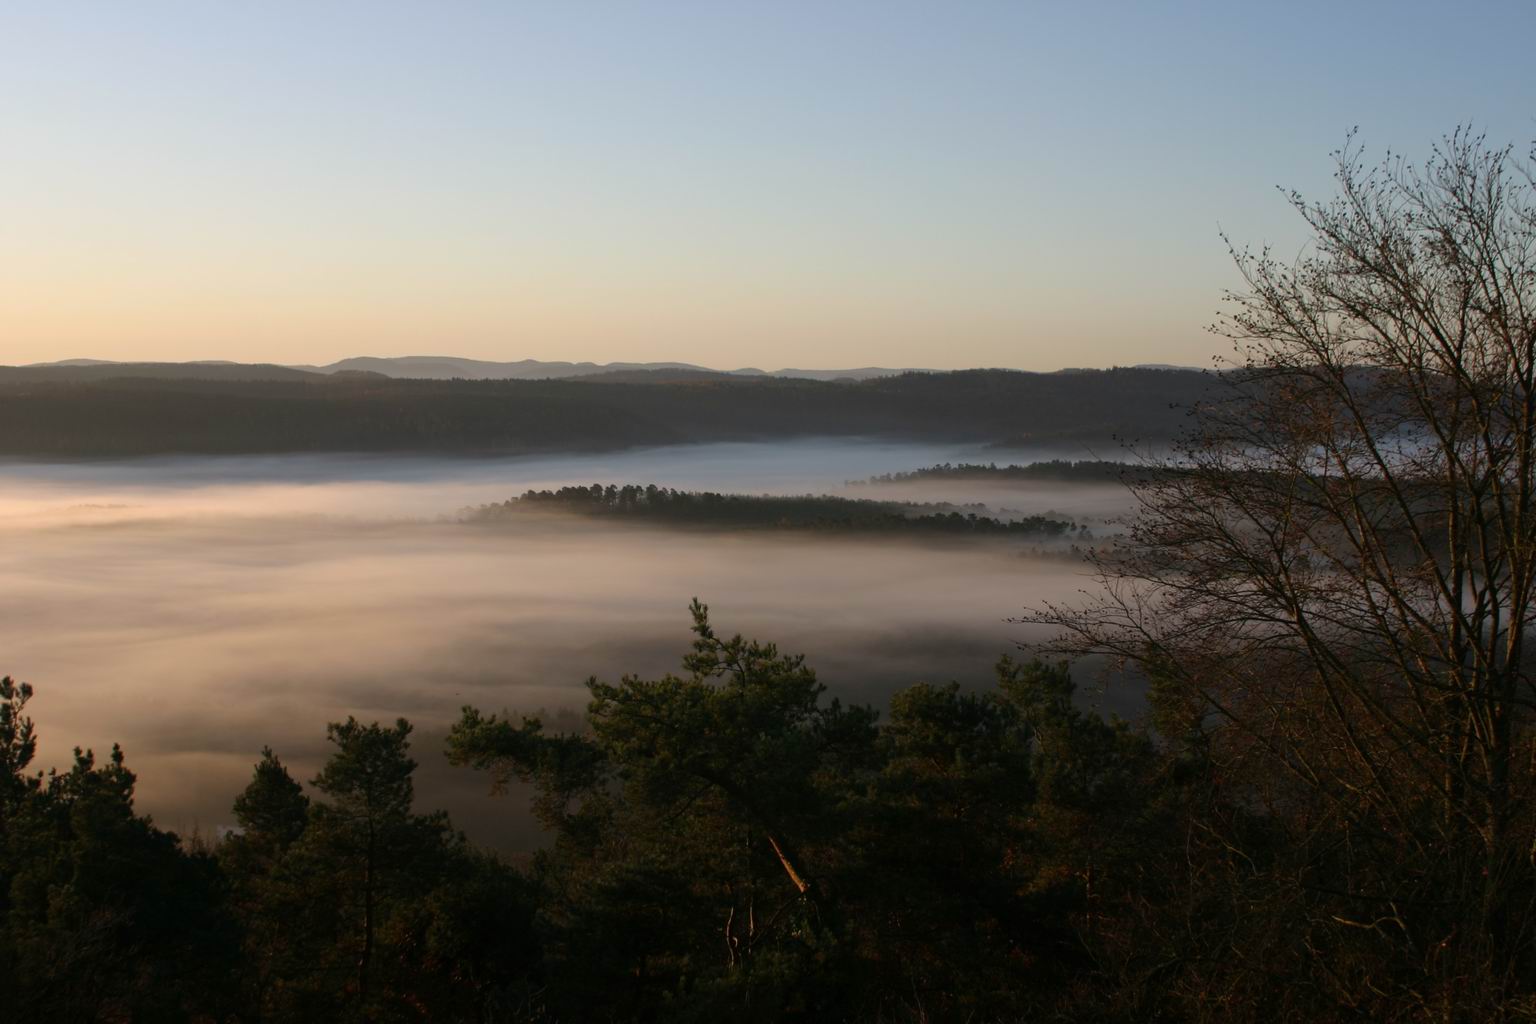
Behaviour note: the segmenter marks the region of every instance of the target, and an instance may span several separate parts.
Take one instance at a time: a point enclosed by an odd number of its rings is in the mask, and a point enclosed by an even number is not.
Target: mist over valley
[[[709,602],[722,629],[774,640],[807,658],[836,696],[881,705],[892,692],[921,680],[990,686],[993,662],[1029,635],[1005,619],[1033,601],[1068,597],[1086,582],[1077,563],[1011,540],[932,542],[925,538],[679,529],[542,514],[480,530],[459,521],[460,510],[538,489],[640,481],[681,490],[743,494],[868,496],[871,489],[848,481],[977,456],[973,449],[879,441],[806,440],[790,443],[694,445],[586,455],[484,458],[307,455],[0,463],[0,643],[16,676],[49,681],[34,706],[46,723],[40,761],[59,764],[75,744],[103,749],[120,740],[140,777],[139,804],[168,827],[215,831],[230,826],[229,804],[262,744],[270,744],[306,776],[325,758],[327,720],[409,718],[418,725],[419,799],[423,807],[446,807],[471,837],[514,852],[540,842],[520,799],[490,798],[481,777],[450,768],[439,753],[442,733],[463,706],[576,712],[586,703],[585,678],[675,672],[689,639],[686,605],[694,595]],[[1126,506],[1104,486],[1025,482],[984,489],[923,484],[895,500],[981,502],[1000,515],[1053,513],[1095,523]],[[1041,459],[1084,456],[1080,446],[1041,448]]]

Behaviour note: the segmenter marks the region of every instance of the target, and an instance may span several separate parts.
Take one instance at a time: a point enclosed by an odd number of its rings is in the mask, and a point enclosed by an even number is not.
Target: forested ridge
[[[1131,463],[1103,460],[1044,460],[1026,464],[968,463],[944,463],[915,470],[880,474],[861,480],[848,482],[853,485],[899,483],[930,480],[941,481],[959,480],[1050,481],[1093,483],[1122,483],[1129,475],[1133,480],[1151,471],[1147,468]]]
[[[525,512],[555,511],[593,517],[679,526],[876,533],[1050,537],[1077,536],[1083,529],[1070,521],[1040,516],[1006,519],[988,516],[983,507],[866,500],[822,495],[774,496],[685,491],[651,485],[591,485],[529,491],[515,498],[466,510],[461,517],[469,522],[490,523],[514,520]]]
[[[1125,369],[1046,374],[985,370],[903,375],[852,382],[770,378],[668,380],[646,383],[569,380],[398,380],[369,375],[273,380],[125,377],[74,379],[25,369],[0,368],[0,455],[69,457],[191,453],[322,452],[326,451],[507,453],[610,449],[644,445],[774,439],[832,435],[979,442],[1026,433],[1043,441],[1171,436],[1184,425],[1184,411],[1211,387],[1209,378],[1195,371]]]

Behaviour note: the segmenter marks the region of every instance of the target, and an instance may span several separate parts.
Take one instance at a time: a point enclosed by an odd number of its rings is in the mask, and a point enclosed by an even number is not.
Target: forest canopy
[[[83,751],[68,772],[35,773],[29,685],[0,682],[0,894],[0,994],[18,1022],[122,1019],[213,1020],[505,1021],[734,1019],[767,1020],[999,1019],[1049,1007],[1111,1008],[1092,983],[1091,964],[1129,938],[1107,924],[1139,890],[1117,864],[1183,850],[1165,824],[1184,783],[1158,769],[1161,758],[1146,733],[1077,709],[1066,666],[1001,660],[991,691],[921,683],[894,696],[887,712],[830,699],[811,666],[767,643],[719,635],[698,603],[682,675],[591,683],[582,727],[556,733],[537,717],[487,715],[466,707],[446,746],[453,762],[485,771],[496,786],[521,779],[551,840],[524,868],[469,847],[444,815],[415,811],[410,723],[331,723],[331,757],[307,785],[292,777],[277,751],[262,750],[245,791],[231,797],[236,829],[221,836],[175,836],[133,810],[134,777],[118,749],[104,765]],[[1084,913],[1100,921],[1093,937],[1080,931]]]
[[[945,463],[913,470],[881,474],[857,481],[849,481],[851,485],[963,480],[996,481],[1041,481],[1097,483],[1122,483],[1150,471],[1135,463],[1105,460],[1068,460],[1052,459],[1023,464],[971,463]]]
[[[569,380],[417,380],[348,376],[271,380],[146,377],[69,379],[0,366],[0,454],[19,456],[122,456],[181,453],[382,452],[509,454],[620,449],[633,446],[837,436],[985,443],[1025,433],[1040,442],[1172,437],[1182,427],[1184,410],[1208,392],[1212,381],[1198,371],[1125,369],[1049,374],[986,370],[910,374],[852,382],[759,378],[642,383]]]
[[[470,523],[508,522],[531,512],[561,512],[590,517],[684,527],[793,530],[831,532],[1032,537],[1072,537],[1086,529],[1066,520],[1035,515],[1016,519],[1001,519],[984,514],[985,507],[867,500],[820,495],[776,496],[683,491],[653,485],[592,485],[528,491],[515,499],[465,510],[461,518]]]

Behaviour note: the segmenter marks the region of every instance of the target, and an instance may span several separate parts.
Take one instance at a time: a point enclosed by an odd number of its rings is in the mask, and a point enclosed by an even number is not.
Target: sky
[[[1466,122],[1525,150],[1536,136],[1536,82],[1529,59],[1536,3],[1275,3],[804,2],[388,2],[0,2],[0,364],[75,358],[321,363],[352,355],[444,354],[486,359],[679,360],[717,367],[1008,366],[1030,369],[1156,363],[1207,365],[1230,346],[1206,331],[1236,276],[1220,234],[1295,255],[1307,240],[1276,186],[1324,199],[1332,189],[1330,156],[1354,125],[1368,153],[1424,154],[1437,137]]]

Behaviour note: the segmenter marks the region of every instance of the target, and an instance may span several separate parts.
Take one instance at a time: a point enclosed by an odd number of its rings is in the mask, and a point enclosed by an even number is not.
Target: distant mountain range
[[[250,381],[312,380],[322,376],[314,372],[271,364],[247,364],[222,361],[206,361],[167,363],[145,362],[119,362],[85,359],[73,359],[49,363],[40,363],[21,366],[0,366],[0,381],[45,381],[84,382],[128,378],[142,378],[165,380]]]
[[[896,375],[908,371],[904,368],[866,367],[849,369],[815,370],[792,368],[768,371],[752,367],[726,370],[679,362],[607,363],[548,361],[529,359],[501,362],[442,356],[405,356],[401,357],[355,357],[320,366],[304,365],[293,368],[323,373],[357,371],[378,373],[393,378],[429,379],[551,379],[661,371],[694,374],[725,374],[733,376],[770,376],[823,380],[852,379],[857,380]]]
[[[32,364],[25,369],[86,371],[87,376],[105,373],[179,377],[201,374],[222,378],[285,370],[319,374],[372,373],[396,379],[427,379],[534,380],[600,376],[616,380],[682,379],[695,376],[735,376],[796,378],[819,380],[859,380],[898,375],[909,370],[905,368],[867,367],[825,370],[792,368],[768,371],[752,367],[722,370],[682,362],[606,363],[524,360],[499,362],[444,356],[364,357],[351,357],[323,365],[278,366],[271,364],[242,364],[214,359],[180,363],[127,363],[89,359],[74,359]],[[278,373],[276,377],[287,378],[292,374]]]
[[[924,441],[969,447],[1113,443],[1116,438],[1163,441],[1186,427],[1185,411],[1216,385],[1210,374],[1186,370],[1122,369],[1045,373],[998,370],[931,372],[832,381],[683,369],[606,370],[565,379],[398,379],[364,368],[327,373],[268,364],[93,364],[0,368],[0,455],[67,458],[201,453],[368,452],[503,455],[567,451],[605,451],[637,446],[851,436]]]
[[[440,380],[547,380],[580,378],[598,382],[625,383],[671,383],[715,379],[770,378],[824,381],[862,381],[916,373],[949,372],[920,368],[863,367],[844,369],[787,368],[769,371],[753,367],[722,370],[682,362],[606,363],[524,360],[498,362],[446,356],[407,356],[399,357],[353,357],[322,365],[285,365],[208,360],[181,362],[125,362],[78,358],[13,367],[0,366],[0,378],[76,381],[131,377],[166,379],[246,380],[293,380],[321,376],[351,376],[374,375],[394,379]],[[1161,364],[1143,364],[1135,369],[1185,369]],[[1097,372],[1070,368],[1059,373]]]

